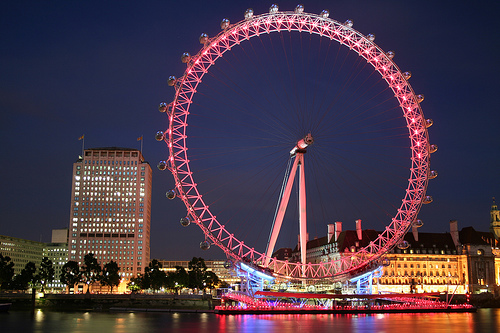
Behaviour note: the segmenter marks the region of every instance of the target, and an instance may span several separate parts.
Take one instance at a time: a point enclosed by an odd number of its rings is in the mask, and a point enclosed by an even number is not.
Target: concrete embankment
[[[72,294],[45,294],[44,296],[35,299],[35,308],[44,309],[70,311],[107,311],[111,310],[120,311],[168,311],[173,309],[181,311],[209,311],[214,309],[216,301],[212,299],[211,295],[184,295],[162,294]],[[32,309],[32,301],[31,294],[19,293],[0,293],[0,303],[12,303],[11,310],[28,310]]]

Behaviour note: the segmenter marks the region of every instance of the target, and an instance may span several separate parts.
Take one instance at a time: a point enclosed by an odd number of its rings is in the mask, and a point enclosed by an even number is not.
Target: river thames
[[[29,312],[12,311],[8,313],[0,313],[0,331],[8,333],[13,332],[114,332],[118,333],[137,332],[257,332],[261,333],[274,332],[284,333],[295,332],[305,333],[310,332],[318,333],[327,332],[393,332],[408,333],[461,332],[500,333],[500,309],[480,309],[475,313],[400,314],[348,315],[219,315],[209,313],[168,313],[164,312],[148,313],[143,312],[133,313],[91,312],[61,312],[37,310],[33,315]]]

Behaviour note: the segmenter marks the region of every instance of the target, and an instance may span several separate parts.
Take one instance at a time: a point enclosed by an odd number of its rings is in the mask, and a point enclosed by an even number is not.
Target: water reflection
[[[181,313],[167,313],[157,312],[151,313],[57,312],[36,310],[33,315],[28,312],[13,312],[0,314],[0,326],[3,332],[71,332],[86,333],[109,332],[118,333],[141,332],[180,332],[184,333],[195,332],[212,332],[216,333],[231,332],[274,332],[279,333],[298,332],[302,333],[345,332],[401,332],[408,333],[463,332],[494,333],[500,325],[500,309],[480,309],[477,313],[427,314],[386,314],[364,315],[300,315],[296,314],[284,315],[232,315],[222,316],[211,314]]]

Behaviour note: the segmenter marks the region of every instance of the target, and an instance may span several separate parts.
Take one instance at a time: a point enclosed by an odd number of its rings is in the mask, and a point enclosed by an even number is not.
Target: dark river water
[[[451,332],[456,333],[469,332],[500,333],[500,309],[480,309],[475,313],[427,314],[385,314],[363,315],[231,315],[226,316],[211,314],[183,313],[118,313],[96,312],[68,312],[36,311],[34,315],[29,312],[20,312],[0,313],[0,333],[20,332],[89,332],[93,333],[108,332],[124,333],[131,332],[254,332],[262,333],[273,332],[283,333],[292,332],[306,333],[310,332],[315,333],[330,332],[328,333],[355,332],[417,333]]]

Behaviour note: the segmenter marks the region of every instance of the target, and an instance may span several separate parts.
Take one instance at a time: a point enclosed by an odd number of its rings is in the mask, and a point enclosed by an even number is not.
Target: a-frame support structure
[[[299,182],[298,186],[299,194],[299,242],[301,254],[301,263],[306,265],[307,223],[305,179],[304,164],[304,155],[306,152],[306,148],[313,143],[313,138],[310,133],[305,137],[296,143],[296,145],[290,152],[291,157],[295,159],[284,190],[279,202],[279,205],[267,247],[266,252],[266,260],[264,264],[264,268],[268,266],[281,228],[289,200],[296,174],[299,173]]]

